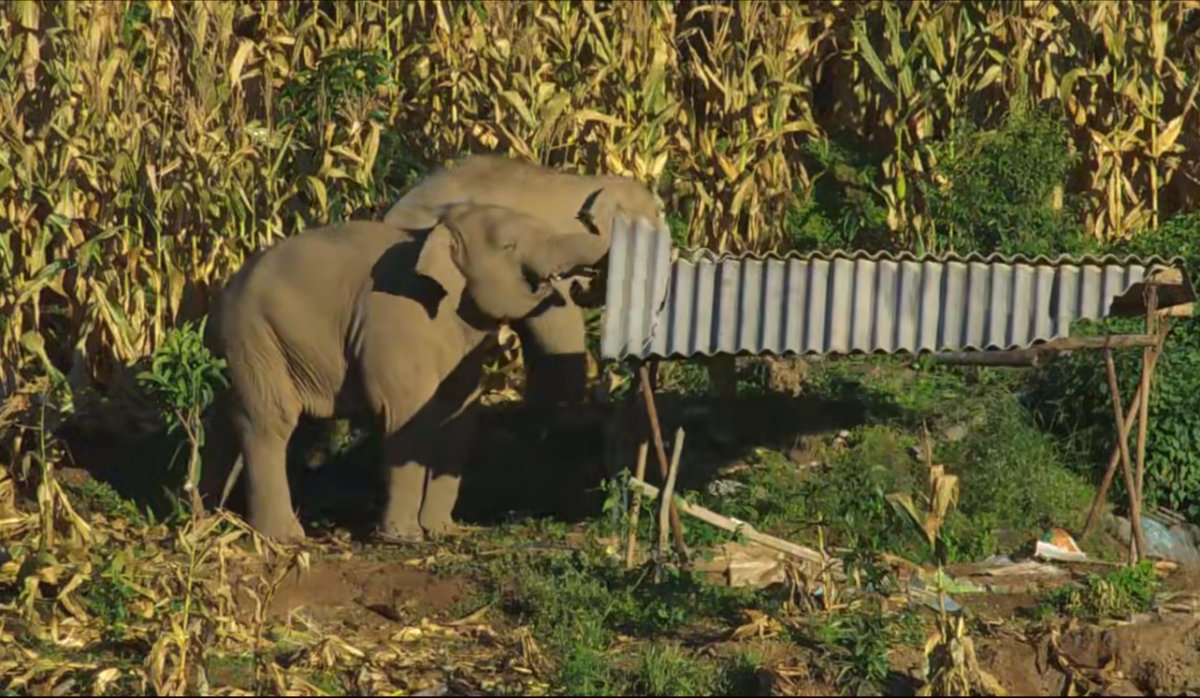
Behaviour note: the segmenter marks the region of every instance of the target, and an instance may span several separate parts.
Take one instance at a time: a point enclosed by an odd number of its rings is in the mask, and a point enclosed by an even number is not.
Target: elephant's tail
[[[240,443],[231,418],[230,402],[233,398],[232,391],[227,388],[221,391],[213,405],[206,428],[205,449],[203,460],[201,493],[204,499],[211,501],[217,497],[219,508],[225,508],[244,467]]]

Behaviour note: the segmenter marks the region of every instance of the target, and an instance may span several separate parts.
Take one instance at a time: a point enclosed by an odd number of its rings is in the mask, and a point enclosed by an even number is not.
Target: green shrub
[[[1071,152],[1068,132],[1061,120],[1044,111],[1017,106],[1010,111],[998,129],[982,130],[969,121],[957,125],[954,135],[933,147],[936,162],[931,177],[921,185],[940,245],[961,251],[1052,254],[1079,250],[1084,243],[1074,203],[1062,198],[1068,174],[1080,158]]]
[[[886,201],[875,184],[878,178],[880,158],[872,154],[863,144],[848,144],[836,139],[807,140],[802,147],[803,163],[816,173],[810,189],[796,191],[796,203],[789,208],[782,225],[785,238],[793,248],[804,251],[815,250],[826,251],[858,248],[889,249],[895,246],[895,239],[888,234]]]
[[[1200,392],[1200,326],[1192,319],[1176,319],[1165,351],[1159,359],[1152,388],[1147,445],[1145,493],[1149,501],[1181,511],[1194,520],[1200,518],[1200,413],[1196,409],[1196,397]],[[1114,447],[1116,433],[1103,357],[1095,352],[1084,352],[1057,360],[1040,370],[1029,383],[1025,398],[1044,426],[1069,441],[1087,465],[1088,473],[1098,478]],[[1155,232],[1150,232],[1112,249],[1115,253],[1182,258],[1193,277],[1200,266],[1200,214],[1194,213],[1170,219]],[[1141,351],[1115,351],[1121,398],[1128,404],[1140,380]],[[1081,323],[1071,334],[1097,334],[1107,329],[1115,333],[1142,333],[1145,325],[1141,319],[1117,319],[1102,323]],[[1123,497],[1123,483],[1119,477],[1114,481],[1115,501]],[[1134,454],[1136,431],[1129,441]]]

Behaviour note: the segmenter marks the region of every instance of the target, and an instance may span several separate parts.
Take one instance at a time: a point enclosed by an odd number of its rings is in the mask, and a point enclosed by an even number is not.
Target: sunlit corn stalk
[[[305,14],[296,3],[150,2],[83,0],[69,3],[11,2],[0,8],[0,348],[0,364],[27,377],[43,371],[27,339],[38,336],[52,361],[77,384],[115,385],[129,362],[150,353],[170,327],[206,312],[209,297],[250,253],[308,225],[383,211],[416,169],[438,165],[469,151],[498,150],[572,171],[627,173],[657,187],[692,244],[730,250],[787,248],[787,209],[814,181],[799,152],[812,137],[852,135],[876,150],[883,165],[872,184],[886,200],[897,242],[934,248],[942,243],[913,182],[929,170],[927,143],[949,136],[960,115],[991,123],[1020,95],[1062,108],[1084,157],[1070,191],[1083,194],[1089,233],[1102,238],[1132,234],[1200,201],[1200,158],[1186,156],[1198,146],[1196,1],[1095,3],[892,2],[736,3],[389,2],[319,3]],[[367,61],[341,74],[337,57],[349,50]],[[323,81],[325,87],[306,94],[298,88]]]

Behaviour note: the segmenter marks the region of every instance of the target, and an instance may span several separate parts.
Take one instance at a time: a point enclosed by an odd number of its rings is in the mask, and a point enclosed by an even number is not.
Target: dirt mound
[[[1178,695],[1187,690],[1200,688],[1200,619],[1173,616],[1147,622],[1111,628],[1083,628],[1067,634],[1061,639],[1062,654],[1077,666],[1099,671],[1109,666],[1147,695]]]
[[[314,562],[307,572],[291,572],[279,585],[268,608],[268,616],[274,620],[283,620],[299,614],[308,622],[327,629],[340,627],[360,632],[394,630],[397,623],[419,623],[422,619],[443,620],[466,609],[464,605],[472,598],[472,586],[462,578],[441,577],[398,561],[388,562],[349,558],[329,558]],[[256,603],[251,595],[244,592],[238,598],[244,611],[252,611]]]

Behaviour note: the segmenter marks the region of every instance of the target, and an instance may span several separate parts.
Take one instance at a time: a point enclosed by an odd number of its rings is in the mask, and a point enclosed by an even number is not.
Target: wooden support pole
[[[1042,353],[1031,349],[998,352],[970,351],[941,352],[934,355],[934,362],[941,365],[958,366],[978,366],[1027,368],[1039,365]]]
[[[640,512],[641,492],[639,488],[631,488],[631,507],[625,559],[627,569],[633,567],[637,543],[637,532]],[[635,479],[644,480],[648,454],[648,442],[642,442],[639,447],[635,471]]]
[[[673,508],[675,487],[677,480],[685,431],[680,427],[676,433],[670,466],[663,490],[664,494],[658,521],[658,560],[665,559],[668,538],[669,520],[669,514]]]
[[[1098,520],[1100,509],[1107,496],[1117,469],[1121,462],[1120,442],[1113,446],[1105,473],[1092,505],[1082,533],[1081,538],[1088,538]],[[1125,413],[1124,420],[1125,432],[1118,432],[1118,438],[1127,442],[1133,427],[1140,421],[1140,403],[1142,396],[1141,388],[1139,384]],[[1160,332],[1158,340],[1158,350],[1155,354],[1155,362],[1161,353],[1166,341],[1166,332]]]
[[[1141,525],[1141,504],[1134,481],[1132,461],[1128,446],[1128,436],[1130,429],[1122,413],[1120,391],[1113,357],[1111,349],[1106,349],[1105,354],[1106,370],[1119,440],[1118,445],[1122,470],[1129,495],[1132,539],[1134,543],[1129,563],[1134,564],[1147,554],[1143,529]]]
[[[1146,446],[1148,428],[1151,376],[1156,360],[1156,353],[1153,347],[1147,347],[1143,353],[1143,358],[1140,385],[1140,391],[1143,397],[1140,404],[1137,444],[1136,492],[1131,494],[1131,498],[1136,498],[1137,504],[1133,508],[1136,514],[1131,514],[1135,519],[1132,523],[1135,531],[1140,530],[1142,525],[1140,514],[1143,500]],[[1156,284],[1148,284],[1146,288],[1147,299],[1146,306],[1146,334],[1158,332],[1157,318],[1158,290]],[[1146,552],[1144,547],[1141,552]]]
[[[639,369],[639,380],[651,428],[651,434],[655,447],[661,474],[665,482],[669,474],[669,467],[656,407],[650,384],[650,378],[648,368],[643,364]],[[674,534],[674,544],[681,559],[685,564],[688,558],[687,550],[682,533],[682,526],[674,501],[670,505],[670,521]]]

